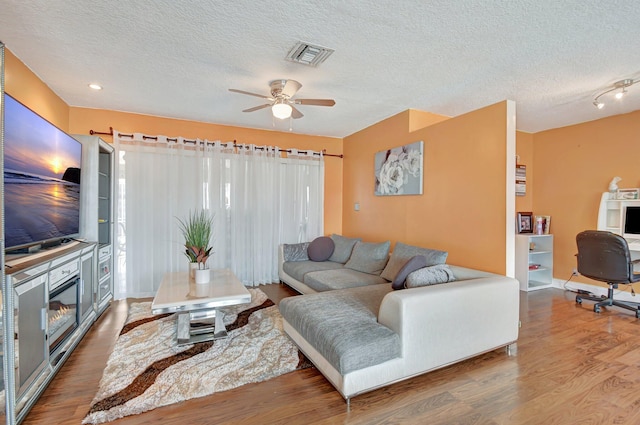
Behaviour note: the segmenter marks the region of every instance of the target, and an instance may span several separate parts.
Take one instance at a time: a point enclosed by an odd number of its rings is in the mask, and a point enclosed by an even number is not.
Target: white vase
[[[189,265],[189,275],[190,279],[195,279],[195,270],[198,269],[198,263],[196,262],[190,262]]]
[[[210,279],[210,269],[196,269],[195,272],[195,280],[196,284],[202,284],[209,283]]]

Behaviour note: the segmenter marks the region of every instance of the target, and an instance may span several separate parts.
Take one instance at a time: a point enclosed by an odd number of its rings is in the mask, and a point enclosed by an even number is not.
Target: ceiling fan
[[[292,80],[279,79],[270,82],[271,96],[263,95],[236,89],[228,89],[232,92],[254,96],[266,99],[270,102],[259,106],[243,110],[243,112],[253,112],[264,108],[271,107],[274,117],[281,119],[285,119],[291,117],[295,119],[302,118],[303,114],[293,105],[335,106],[335,101],[332,99],[293,99],[293,97],[302,86],[299,82]]]

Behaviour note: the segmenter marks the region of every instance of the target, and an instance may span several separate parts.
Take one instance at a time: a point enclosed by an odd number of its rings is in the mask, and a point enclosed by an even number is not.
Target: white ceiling
[[[240,111],[264,103],[260,98],[229,92],[228,87],[269,95],[268,83],[275,79],[295,79],[302,83],[298,98],[335,98],[335,107],[298,106],[304,117],[293,121],[294,133],[344,137],[410,107],[452,117],[508,98],[517,102],[517,128],[530,133],[640,109],[640,84],[629,88],[629,96],[598,111],[592,104],[594,95],[622,78],[640,79],[640,12],[637,0],[403,0],[194,1],[190,0],[121,1],[91,0],[0,0],[0,40],[70,106],[116,110],[229,125],[288,131],[289,121],[274,123],[268,108],[247,114]],[[326,62],[315,68],[284,61],[284,57],[298,40],[336,49]],[[99,82],[105,89],[97,92],[87,88],[89,82]]]

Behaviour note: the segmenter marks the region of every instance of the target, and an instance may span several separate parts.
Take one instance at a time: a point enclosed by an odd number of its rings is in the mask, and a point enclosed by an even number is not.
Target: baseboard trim
[[[564,290],[572,290],[576,291],[579,289],[591,292],[597,296],[607,295],[607,288],[595,285],[572,281],[568,281],[554,278],[552,282],[552,287]],[[614,290],[614,298],[622,301],[635,302],[640,303],[640,294],[637,296],[633,296],[630,292],[631,288],[627,285],[623,285],[621,284],[618,290]]]

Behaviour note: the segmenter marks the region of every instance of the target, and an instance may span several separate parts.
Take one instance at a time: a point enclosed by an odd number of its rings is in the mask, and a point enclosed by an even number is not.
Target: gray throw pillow
[[[413,272],[422,268],[427,267],[427,262],[425,257],[421,255],[417,255],[408,260],[398,273],[392,283],[392,288],[395,290],[404,289],[406,280],[409,274]]]
[[[360,238],[349,238],[341,236],[342,235],[332,234],[330,238],[334,241],[335,247],[333,252],[329,258],[329,261],[337,262],[342,264],[346,263],[349,259],[351,255],[355,243],[361,240]]]
[[[304,243],[290,244],[283,244],[283,251],[284,261],[309,261],[308,250],[309,242],[302,242]]]
[[[448,265],[444,264],[422,268],[411,273],[407,277],[405,284],[405,288],[412,288],[430,285],[455,281],[455,277]]]
[[[329,259],[333,252],[335,246],[333,241],[331,238],[324,236],[315,239],[309,244],[308,249],[308,256],[311,261],[321,262]]]
[[[369,243],[358,241],[355,245],[350,258],[344,266],[346,268],[370,274],[379,275],[384,268],[388,260],[388,255],[390,247],[390,240],[382,243]]]
[[[427,266],[431,266],[445,263],[448,255],[447,252],[438,250],[418,247],[397,242],[386,267],[383,271],[380,276],[390,281],[394,280],[399,271],[408,260],[417,255],[423,255],[427,262]]]

